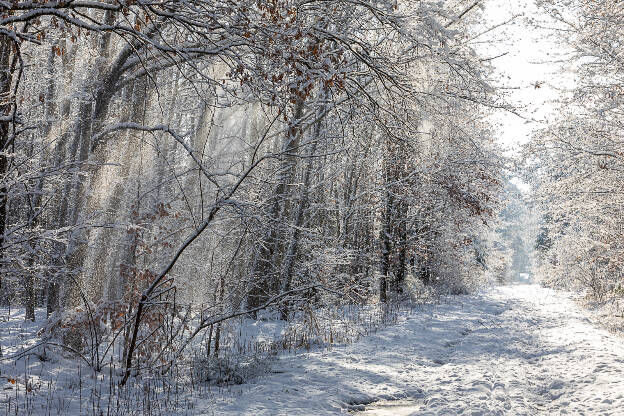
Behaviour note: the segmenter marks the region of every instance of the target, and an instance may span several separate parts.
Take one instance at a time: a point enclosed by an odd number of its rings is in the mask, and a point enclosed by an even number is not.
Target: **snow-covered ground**
[[[93,378],[82,363],[56,354],[42,362],[34,356],[13,363],[6,358],[37,341],[35,334],[44,317],[40,316],[37,324],[23,322],[15,311],[0,314],[0,337],[5,359],[0,361],[0,414],[48,414],[81,415],[100,414],[95,409],[114,409],[110,414],[251,415],[326,415],[351,413],[361,415],[557,415],[624,415],[624,339],[602,329],[590,321],[589,313],[577,306],[570,294],[557,292],[534,285],[514,285],[489,289],[477,295],[448,297],[439,305],[427,305],[410,313],[400,312],[398,323],[354,343],[306,353],[283,354],[271,365],[271,373],[251,380],[245,384],[222,388],[178,385],[179,376],[174,382],[137,380],[137,387],[121,395],[122,400],[105,401],[115,389],[108,369]],[[134,401],[138,403],[131,411],[127,406]],[[280,332],[268,324],[269,333]],[[24,394],[30,385],[33,391]]]
[[[328,415],[368,409],[360,415],[534,415],[538,414],[603,415],[624,415],[624,339],[595,326],[569,296],[534,285],[515,285],[490,289],[483,294],[452,298],[448,302],[405,317],[399,324],[351,345],[299,356],[283,356],[274,367],[273,374],[234,388],[221,399],[194,408],[200,413],[220,415]]]

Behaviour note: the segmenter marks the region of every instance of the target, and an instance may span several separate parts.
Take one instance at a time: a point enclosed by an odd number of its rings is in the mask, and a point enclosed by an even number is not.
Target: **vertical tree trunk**
[[[398,235],[397,251],[396,268],[394,278],[392,284],[392,290],[398,293],[403,293],[403,289],[405,281],[407,264],[407,238],[406,219],[405,217],[407,214],[406,210],[401,209],[399,212],[400,218],[397,226],[399,229],[397,233]]]
[[[320,119],[316,121],[312,138],[312,143],[307,155],[308,158],[297,208],[291,234],[284,258],[282,269],[279,280],[282,292],[291,290],[293,270],[298,249],[300,237],[300,231],[303,224],[304,213],[309,201],[309,191],[312,171],[314,164],[314,159],[320,138],[322,122],[320,118],[325,110],[325,105],[319,111],[317,117]],[[282,308],[281,313],[283,321],[288,319],[289,310],[287,302]],[[322,96],[324,100],[324,93]]]
[[[71,136],[70,129],[71,99],[75,59],[78,54],[74,51],[62,54],[61,61],[61,73],[63,77],[63,84],[59,90],[59,95],[60,102],[58,126],[59,136],[53,151],[51,165],[55,167],[60,166],[66,161],[68,153],[67,145]],[[61,296],[60,291],[65,274],[64,270],[64,256],[65,248],[64,244],[57,242],[52,244],[54,245],[54,255],[52,262],[54,268],[48,278],[47,293],[47,305],[46,311],[48,316],[60,309],[60,301]],[[50,226],[59,228],[67,225],[66,216],[63,215],[62,209],[59,209],[50,221]],[[66,199],[61,195],[54,206],[62,207]],[[58,47],[64,49],[68,46],[66,41],[63,37],[59,42]]]
[[[214,345],[214,357],[218,359],[220,346],[221,328],[222,322],[218,322],[216,327]],[[218,303],[221,305],[223,304],[225,292],[225,274],[222,274],[220,279]]]
[[[382,274],[386,280],[386,288],[396,293],[402,293],[406,274],[407,260],[407,224],[408,204],[406,200],[406,194],[409,190],[405,182],[408,175],[406,168],[407,151],[403,142],[396,142],[390,138],[386,138],[386,152],[384,156],[384,178],[385,208],[381,233],[382,247]]]
[[[96,143],[92,143],[92,137],[103,129],[112,99],[117,90],[117,84],[123,73],[122,69],[124,64],[135,51],[127,45],[108,66],[104,65],[97,68],[94,81],[87,83],[94,92],[94,98],[86,100],[81,103],[76,121],[73,140],[70,150],[70,160],[80,166],[87,162],[91,154],[96,148]],[[64,302],[70,306],[76,306],[82,301],[80,295],[84,261],[86,257],[89,232],[81,227],[72,229],[65,253],[65,260],[69,267],[69,272],[76,275],[75,279],[65,279]],[[85,170],[74,176],[67,186],[61,216],[65,226],[73,226],[79,224],[87,203],[87,190],[91,176],[85,175]],[[110,33],[102,35],[97,44],[100,55],[106,62],[110,56]],[[110,24],[114,23],[115,13],[106,12],[105,21]],[[96,296],[102,295],[96,291],[91,295]],[[93,174],[92,168],[88,173]]]
[[[270,217],[264,236],[254,260],[252,271],[252,286],[248,298],[249,309],[257,307],[266,301],[270,296],[280,289],[279,278],[276,268],[279,246],[283,233],[282,225],[287,218],[289,205],[287,201],[291,183],[294,177],[297,163],[297,153],[299,149],[301,133],[298,128],[303,115],[304,101],[298,101],[295,106],[294,119],[290,126],[284,139],[284,143],[281,150],[282,156],[279,167],[278,182],[269,200]]]
[[[52,46],[49,53],[47,67],[48,84],[47,85],[44,106],[44,122],[42,130],[42,146],[45,150],[50,141],[49,139],[57,112],[56,99],[55,60],[55,51]],[[29,208],[29,216],[28,223],[33,230],[39,222],[41,204],[45,179],[42,177],[37,179],[34,188],[36,192],[30,197],[31,201]],[[57,297],[58,291],[55,283],[56,279],[54,274],[47,273],[47,286],[45,291],[46,315],[49,316],[57,307],[58,301]],[[54,157],[49,156],[47,150],[44,153],[41,165],[43,168],[50,162],[55,163]],[[30,286],[34,286],[34,279],[28,277]],[[35,260],[31,254],[30,263],[34,264]],[[32,319],[34,322],[34,302],[32,308],[33,310]]]
[[[5,153],[8,149],[11,122],[8,118],[11,114],[12,106],[11,90],[12,80],[11,60],[13,44],[10,38],[4,34],[0,34],[0,117],[3,117],[0,121],[0,178],[4,178],[9,166],[9,160]],[[0,290],[2,290],[2,283],[4,276],[4,258],[5,238],[7,222],[7,217],[8,189],[4,181],[0,183]]]
[[[392,197],[391,191],[386,184],[386,189],[384,190],[385,196],[385,209],[383,217],[383,222],[381,232],[381,264],[380,289],[380,302],[386,302],[387,300],[388,280],[390,279],[391,267],[391,243],[390,239],[391,231],[391,219]]]
[[[25,277],[24,286],[25,292],[24,296],[25,316],[25,320],[35,322],[35,308],[36,304],[35,289],[34,287],[35,283],[35,278],[33,273],[28,271]]]
[[[90,242],[83,260],[83,267],[89,268],[89,275],[84,277],[85,284],[92,289],[93,295],[112,300],[118,300],[122,298],[136,270],[136,249],[139,241],[137,233],[130,233],[121,229],[98,229],[87,233]],[[133,132],[129,131],[117,139],[120,146],[125,146],[120,159],[115,161],[120,165],[115,170],[116,182],[109,193],[101,201],[96,197],[87,197],[85,203],[87,207],[104,206],[103,220],[107,223],[128,222],[135,225],[143,204],[140,198],[140,187],[143,176],[142,172],[132,172],[140,165],[135,161],[141,158],[140,139],[136,137]],[[132,82],[126,89],[124,100],[127,104],[121,117],[121,122],[133,122],[142,123],[144,119],[144,109],[149,93],[148,81],[143,78]],[[109,161],[108,145],[103,144],[95,150],[95,164],[101,165]],[[91,184],[101,183],[102,175],[111,175],[106,172],[102,174],[94,174]],[[134,208],[128,206],[134,198]],[[128,211],[135,211],[128,215]]]

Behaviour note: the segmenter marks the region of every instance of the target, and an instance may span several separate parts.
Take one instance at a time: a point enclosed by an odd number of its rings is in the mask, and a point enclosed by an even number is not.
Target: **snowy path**
[[[455,298],[454,304],[445,304],[416,313],[397,325],[352,345],[336,348],[331,351],[311,353],[305,357],[283,357],[276,365],[276,373],[239,388],[206,412],[221,415],[312,415],[343,414],[377,400],[398,400],[373,412],[355,413],[362,415],[548,415],[559,414],[582,415],[624,415],[624,340],[593,325],[573,302],[564,295],[534,285],[494,288],[480,295]]]

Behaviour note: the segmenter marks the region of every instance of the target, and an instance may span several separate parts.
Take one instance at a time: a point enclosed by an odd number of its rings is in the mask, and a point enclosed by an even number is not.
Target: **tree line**
[[[36,307],[47,306],[46,333],[77,353],[87,349],[96,368],[114,352],[100,346],[105,338],[121,345],[116,356],[126,365],[126,379],[139,360],[155,362],[178,356],[199,331],[210,331],[208,347],[218,353],[221,322],[272,307],[286,320],[308,305],[383,302],[409,295],[414,287],[437,287],[455,293],[466,292],[486,274],[489,239],[484,237],[495,217],[503,184],[503,162],[488,115],[505,106],[494,85],[490,59],[474,49],[482,34],[480,1],[445,2],[373,0],[173,0],[17,1],[0,2],[0,302],[25,305],[26,319],[34,320]]]
[[[536,244],[540,259],[540,272],[551,285],[586,290],[592,299],[607,300],[624,294],[624,284],[622,270],[622,193],[621,189],[622,155],[622,136],[623,58],[621,44],[624,33],[624,9],[618,1],[602,1],[542,2],[543,10],[552,16],[554,37],[566,52],[560,61],[573,77],[566,85],[556,109],[556,117],[550,125],[537,133],[526,149],[527,158],[534,173],[531,179],[536,187],[537,205],[543,214],[542,226]]]

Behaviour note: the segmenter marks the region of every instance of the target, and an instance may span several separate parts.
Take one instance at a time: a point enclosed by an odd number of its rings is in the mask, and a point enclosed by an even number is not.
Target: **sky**
[[[507,154],[517,153],[521,145],[527,142],[532,132],[541,127],[552,115],[553,107],[552,102],[560,95],[555,87],[560,87],[566,83],[558,65],[553,63],[561,47],[554,42],[548,30],[535,28],[529,22],[544,19],[546,15],[538,9],[533,0],[484,0],[484,26],[492,26],[508,21],[514,17],[513,22],[491,31],[482,37],[485,42],[478,46],[483,54],[489,57],[507,54],[493,61],[494,67],[503,74],[502,83],[506,89],[510,101],[518,106],[520,117],[507,112],[499,112],[491,118],[498,127],[499,140],[507,148]],[[488,41],[494,41],[493,46],[488,46]]]

